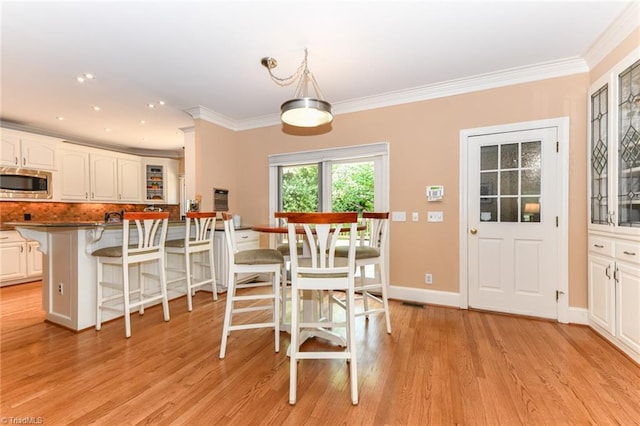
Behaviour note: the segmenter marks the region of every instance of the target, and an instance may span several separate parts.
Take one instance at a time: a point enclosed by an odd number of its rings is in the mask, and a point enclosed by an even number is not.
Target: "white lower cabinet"
[[[39,243],[35,241],[27,241],[16,231],[0,231],[0,286],[8,285],[39,280],[42,276],[42,254],[38,249]]]
[[[214,237],[214,256],[216,281],[218,292],[226,292],[228,285],[228,264],[229,258],[227,250],[225,234],[223,230],[216,230]],[[260,247],[259,233],[249,229],[235,230],[237,251],[261,248]],[[237,282],[247,282],[257,277],[257,274],[238,274]]]
[[[588,296],[589,300],[588,317],[590,326],[609,340],[636,361],[640,363],[640,241],[633,239],[625,239],[589,234],[588,277]]]
[[[616,335],[622,343],[633,350],[638,356],[636,359],[640,358],[640,265],[635,265],[619,262],[616,270],[617,290],[618,298],[616,323],[617,331]]]

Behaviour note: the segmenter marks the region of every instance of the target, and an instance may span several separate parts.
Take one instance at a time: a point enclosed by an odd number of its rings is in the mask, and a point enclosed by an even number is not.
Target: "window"
[[[388,211],[388,143],[375,144],[296,153],[273,155],[269,157],[270,167],[270,212],[281,211]]]

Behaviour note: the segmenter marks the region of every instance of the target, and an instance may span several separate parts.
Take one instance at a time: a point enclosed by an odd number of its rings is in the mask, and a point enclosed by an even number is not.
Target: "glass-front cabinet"
[[[618,90],[619,94],[617,99],[618,121],[618,201],[618,226],[640,227],[640,59],[618,75]]]
[[[178,184],[179,180],[178,175],[178,159],[155,157],[144,157],[142,161],[143,167],[143,181],[144,189],[143,202],[150,205],[174,205],[179,204],[178,196],[179,192]]]
[[[635,360],[640,363],[640,51],[636,50],[593,84],[589,93],[589,188],[588,261],[588,320],[590,326]]]
[[[596,82],[592,88],[589,101],[590,182],[589,195],[590,229],[623,228],[630,229],[633,234],[635,229],[640,230],[640,60],[636,60],[619,72],[612,73],[612,77]]]
[[[161,202],[165,200],[165,177],[163,165],[153,164],[147,164],[145,168],[146,202]]]

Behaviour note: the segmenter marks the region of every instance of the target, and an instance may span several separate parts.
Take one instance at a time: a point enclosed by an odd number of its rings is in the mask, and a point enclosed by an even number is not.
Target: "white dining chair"
[[[356,317],[364,315],[368,321],[370,314],[384,313],[387,333],[392,333],[387,293],[388,289],[386,266],[387,262],[386,255],[387,251],[386,247],[388,239],[389,212],[363,212],[362,218],[366,224],[366,229],[360,232],[359,243],[356,247],[356,255],[355,264],[360,273],[356,279],[355,286],[356,298],[363,301],[363,310],[355,313]],[[346,256],[348,252],[348,247],[338,247],[336,256]],[[332,300],[344,307],[344,299],[334,296]],[[367,277],[367,266],[373,266],[373,277]]]
[[[165,322],[170,320],[166,283],[165,257],[164,250],[168,224],[169,212],[125,212],[122,221],[122,244],[118,246],[106,247],[95,250],[92,254],[97,260],[96,330],[100,330],[102,323],[102,312],[106,310],[123,313],[125,321],[125,334],[128,339],[131,335],[130,310],[138,307],[139,314],[143,315],[145,306],[157,302],[162,302]],[[107,265],[121,268],[121,282],[108,281],[109,275],[104,273]],[[130,268],[133,264],[138,266],[137,287],[132,289],[130,277]],[[154,279],[157,283],[157,290],[147,292],[146,279]],[[143,270],[143,264],[155,263],[157,268],[155,273]],[[134,236],[131,240],[130,229],[134,232]]]
[[[222,213],[229,262],[228,269],[228,282],[226,305],[219,358],[225,358],[228,336],[233,331],[260,328],[273,328],[275,335],[275,352],[279,352],[280,314],[280,275],[282,266],[284,262],[282,254],[276,250],[263,248],[238,251],[236,243],[235,232],[232,215],[228,213]],[[267,281],[251,282],[242,284],[237,282],[237,275],[242,273],[259,274],[269,274],[271,279]],[[271,311],[271,318],[267,321],[251,322],[246,317],[241,321],[238,314],[251,313],[264,310]],[[267,290],[262,292],[252,291],[261,287]],[[244,289],[253,289],[250,291],[237,292]],[[269,304],[264,304],[265,300]]]
[[[290,247],[291,269],[291,342],[289,351],[290,355],[290,390],[289,403],[293,405],[297,399],[297,379],[298,359],[346,359],[350,367],[350,378],[351,400],[354,405],[358,404],[357,363],[355,337],[354,297],[355,251],[357,232],[357,213],[297,213],[288,215],[288,234]],[[342,291],[346,293],[345,306],[345,320],[339,322],[335,315],[330,322],[317,317],[317,309],[313,308],[301,314],[301,292],[305,292],[307,297],[315,297],[318,291]],[[302,332],[307,329],[328,328],[334,330],[341,327],[346,330],[345,350],[341,351],[320,351],[302,350]],[[309,251],[309,257],[298,256],[296,235],[298,227],[302,227]],[[342,232],[347,232],[348,243],[347,257],[336,257],[336,249]]]
[[[170,255],[178,255],[182,257],[182,268],[169,267],[169,259],[167,259],[167,272],[173,275],[167,282],[168,288],[177,285],[184,287],[187,298],[188,311],[192,311],[192,298],[199,287],[210,286],[213,300],[217,300],[217,289],[215,276],[214,255],[214,236],[216,217],[216,212],[187,212],[185,222],[185,233],[183,238],[167,241],[165,245],[165,254]]]

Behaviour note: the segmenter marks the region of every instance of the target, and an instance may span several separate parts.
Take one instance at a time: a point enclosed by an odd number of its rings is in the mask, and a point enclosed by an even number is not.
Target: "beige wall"
[[[213,188],[224,188],[230,191],[230,206],[231,211],[238,209],[238,201],[241,193],[237,189],[237,178],[239,173],[237,157],[238,153],[236,140],[238,135],[234,132],[203,120],[196,120],[194,130],[195,134],[196,162],[196,194],[202,196],[202,201],[200,207],[200,211],[213,211]]]
[[[317,135],[292,135],[283,133],[281,125],[233,133],[212,124],[200,122],[196,127],[197,141],[201,146],[198,161],[200,179],[198,185],[204,196],[203,204],[211,203],[210,187],[220,185],[231,189],[231,209],[242,215],[244,223],[264,223],[268,221],[268,155],[387,141],[390,145],[390,211],[421,212],[421,222],[392,222],[390,232],[390,280],[392,285],[426,289],[423,281],[425,271],[433,274],[434,284],[427,289],[459,292],[459,134],[463,129],[561,117],[570,117],[569,180],[569,306],[581,308],[587,307],[587,264],[586,260],[587,218],[587,90],[593,75],[581,74],[361,112],[339,115],[335,119],[330,132]],[[425,201],[425,185],[444,184],[446,197],[436,208],[444,212],[444,223],[428,223],[424,218],[425,211],[437,209]],[[638,41],[637,34],[614,51],[612,56],[624,56]]]

